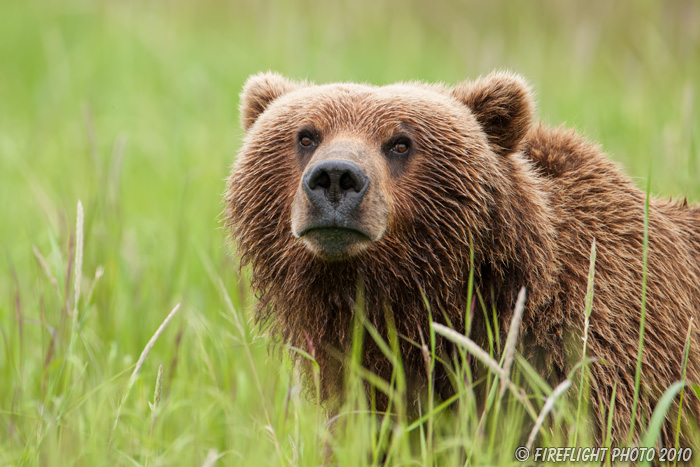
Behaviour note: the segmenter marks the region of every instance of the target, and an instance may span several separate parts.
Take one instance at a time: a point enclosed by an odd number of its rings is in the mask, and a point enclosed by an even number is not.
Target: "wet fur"
[[[500,72],[479,80],[452,87],[414,83],[380,87],[351,84],[317,86],[292,82],[272,73],[251,77],[242,94],[242,122],[248,133],[230,177],[226,197],[226,222],[243,263],[252,267],[252,286],[258,298],[257,317],[286,342],[309,351],[312,345],[321,369],[323,398],[342,395],[343,362],[337,358],[348,350],[352,336],[352,319],[358,281],[365,285],[365,316],[386,337],[385,309],[388,305],[401,338],[401,349],[411,400],[417,399],[427,384],[422,352],[414,344],[429,334],[429,320],[422,291],[436,320],[464,331],[471,246],[473,247],[475,284],[488,309],[496,307],[503,343],[518,290],[525,285],[529,294],[520,334],[520,350],[553,385],[566,376],[580,359],[589,256],[594,238],[597,245],[595,291],[587,354],[600,360],[591,366],[591,401],[599,438],[614,384],[618,383],[612,437],[624,441],[630,426],[640,321],[645,195],[597,147],[570,131],[533,125],[531,93],[520,77]],[[350,135],[370,145],[380,145],[402,122],[419,142],[419,151],[398,173],[383,173],[393,212],[383,238],[346,262],[328,263],[316,258],[290,231],[291,208],[305,165],[294,152],[294,138],[302,121],[318,126],[327,140]],[[675,381],[680,380],[684,344],[691,317],[700,321],[700,211],[697,207],[651,199],[650,211],[646,327],[639,416],[648,421],[658,397]],[[364,366],[389,381],[393,368],[371,341],[365,339]],[[700,382],[700,352],[693,332],[686,379]],[[485,348],[489,346],[483,313],[475,312],[470,336]],[[699,401],[686,390],[684,425],[698,423]],[[444,371],[437,374],[436,387],[444,397],[453,389]],[[673,445],[673,421],[664,427],[663,442]],[[437,353],[450,355],[450,343],[438,338]],[[681,439],[690,444],[687,429]]]

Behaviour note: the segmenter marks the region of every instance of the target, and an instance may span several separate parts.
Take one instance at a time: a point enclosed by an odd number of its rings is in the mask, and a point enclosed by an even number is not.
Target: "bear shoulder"
[[[524,139],[521,148],[523,155],[533,163],[543,175],[553,178],[568,177],[580,175],[590,175],[591,171],[602,173],[619,170],[617,165],[606,158],[599,145],[590,142],[574,130],[566,128],[562,126],[553,128],[541,124],[533,126]]]

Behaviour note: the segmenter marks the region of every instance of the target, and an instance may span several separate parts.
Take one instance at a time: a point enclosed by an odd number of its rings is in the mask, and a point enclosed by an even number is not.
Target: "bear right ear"
[[[464,82],[459,84],[452,89],[452,95],[464,104],[469,107],[486,134],[493,150],[497,153],[503,155],[513,152],[530,128],[532,122],[534,105],[531,90],[523,78],[518,75],[507,72],[494,72],[474,82]]]
[[[240,98],[241,123],[244,130],[247,132],[258,118],[273,101],[285,94],[301,87],[301,84],[291,81],[276,73],[270,72],[256,74],[249,77],[244,86]]]

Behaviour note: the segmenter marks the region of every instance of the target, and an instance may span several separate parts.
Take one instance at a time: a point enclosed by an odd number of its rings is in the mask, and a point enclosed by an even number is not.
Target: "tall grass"
[[[381,346],[396,366],[391,381],[379,380],[358,365],[359,338],[348,366],[348,400],[330,419],[311,396],[287,352],[269,352],[270,338],[253,324],[248,270],[239,271],[219,224],[224,180],[241,141],[237,110],[239,89],[249,74],[268,69],[321,82],[347,80],[381,83],[414,79],[454,83],[503,67],[525,74],[537,92],[540,118],[546,123],[575,126],[597,141],[635,177],[647,177],[650,153],[657,169],[648,191],[700,200],[698,103],[700,75],[700,8],[696,2],[641,1],[568,3],[541,0],[524,3],[394,0],[346,2],[165,2],[64,0],[5,2],[0,7],[0,241],[4,266],[0,271],[0,465],[163,465],[317,465],[330,457],[342,464],[514,464],[513,453],[541,418],[542,426],[532,435],[539,446],[562,446],[573,429],[579,445],[587,441],[586,393],[557,391],[546,384],[521,355],[506,352],[512,341],[500,342],[497,326],[490,326],[493,347],[482,349],[495,367],[477,382],[468,365],[478,352],[463,346],[448,362],[435,353],[436,327],[421,342],[430,378],[438,365],[447,366],[455,383],[455,396],[446,401],[427,399],[417,420],[407,417],[401,396],[407,384],[396,349],[399,336],[392,334]],[[392,396],[392,414],[376,414],[364,391],[365,383]],[[144,359],[138,358],[174,303],[182,303]],[[466,318],[482,312],[491,324],[499,310],[485,310],[477,293]],[[380,340],[360,319],[356,333]],[[474,401],[477,388],[489,396],[485,408]],[[587,370],[583,363],[571,379],[584,378]],[[313,353],[300,357],[313,363]]]

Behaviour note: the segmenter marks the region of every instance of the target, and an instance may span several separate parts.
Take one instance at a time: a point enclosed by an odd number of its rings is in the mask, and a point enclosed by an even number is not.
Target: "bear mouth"
[[[334,226],[324,227],[318,227],[314,226],[306,229],[301,232],[299,236],[306,246],[317,256],[330,261],[337,261],[349,258],[357,254],[370,245],[373,242],[367,234],[359,230],[352,228]]]

